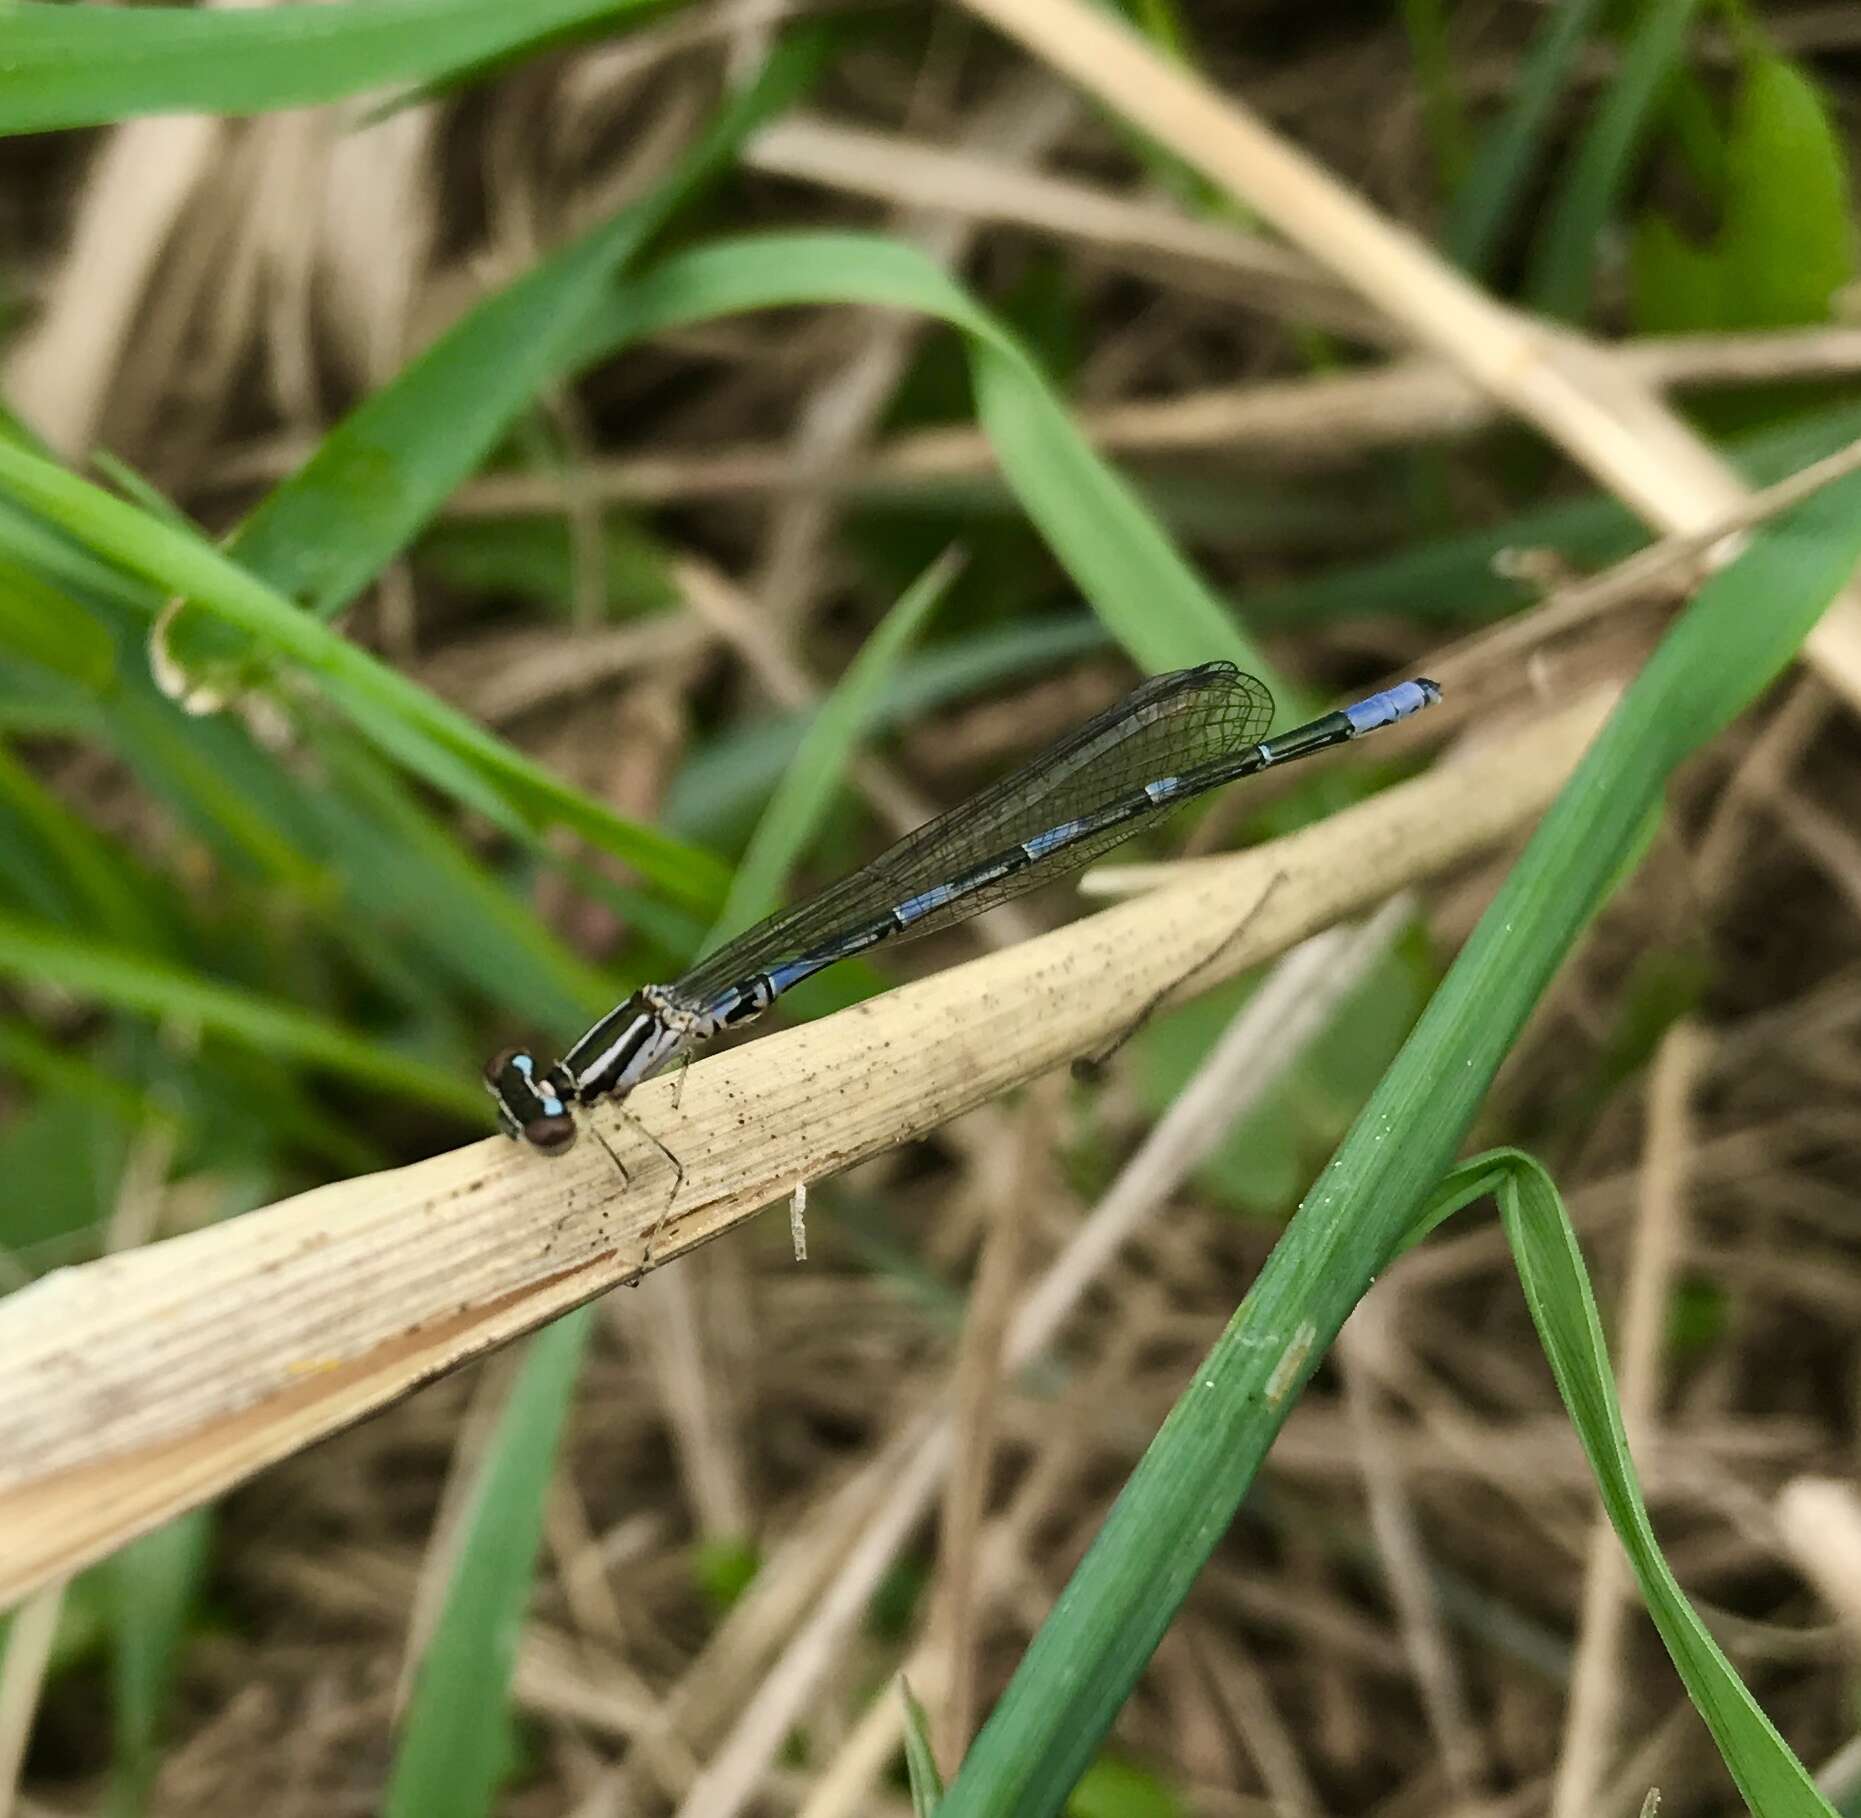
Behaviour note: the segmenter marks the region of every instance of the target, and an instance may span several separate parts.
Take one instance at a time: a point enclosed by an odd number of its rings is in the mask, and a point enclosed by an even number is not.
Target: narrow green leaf
[[[1105,647],[1109,636],[1101,622],[1082,612],[1021,619],[987,631],[951,638],[905,659],[875,703],[869,726],[874,733],[905,723],[927,711],[985,689]],[[797,712],[752,721],[726,731],[687,760],[666,792],[662,820],[669,829],[694,837],[714,838],[717,827],[730,824],[772,789],[794,759],[810,721],[807,713]]]
[[[158,949],[166,944],[162,930],[148,905],[149,883],[132,864],[59,799],[6,747],[0,744],[0,803],[12,808],[42,844],[45,853],[95,929],[117,942]]]
[[[831,808],[858,747],[870,727],[878,699],[898,663],[953,580],[958,564],[948,558],[935,563],[901,598],[867,641],[829,695],[818,704],[794,757],[758,823],[704,950],[708,953],[771,912],[780,901],[786,877],[812,845]]]
[[[898,1687],[903,1710],[903,1736],[906,1767],[915,1818],[932,1818],[943,1798],[944,1788],[931,1743],[926,1712],[902,1675]]]
[[[529,0],[519,9],[502,0],[372,0],[346,5],[284,7],[255,11],[159,6],[99,10],[35,0],[10,0],[0,11],[0,135],[107,124],[136,115],[169,112],[251,113],[329,101],[393,84],[436,81],[644,7],[649,0]]]
[[[20,563],[0,557],[0,650],[40,665],[74,681],[90,691],[101,693],[108,689],[115,675],[115,648],[109,636],[82,607]]]
[[[534,833],[552,824],[567,826],[647,875],[678,899],[707,908],[721,898],[726,874],[714,858],[613,813],[555,779],[548,772],[286,600],[195,534],[162,522],[47,461],[0,441],[0,486],[123,567],[211,609],[300,665],[332,694],[377,716],[376,730],[391,724],[399,732],[402,757],[417,764],[423,752],[431,752],[439,785],[463,786],[451,762],[459,760],[498,785],[504,807]]]
[[[1483,623],[1535,601],[1539,592],[1494,570],[1501,551],[1548,550],[1575,568],[1602,566],[1648,544],[1648,532],[1615,500],[1598,493],[1519,514],[1494,525],[1431,539],[1368,561],[1341,563],[1310,579],[1252,592],[1247,603],[1250,623],[1286,629],[1390,613],[1451,625]],[[1732,441],[1724,449],[1739,472],[1754,485],[1766,485],[1861,438],[1861,408],[1850,402],[1805,415],[1778,427]]]
[[[1489,277],[1523,192],[1531,178],[1556,105],[1576,71],[1579,57],[1603,15],[1608,0],[1563,0],[1546,11],[1536,37],[1521,64],[1501,119],[1482,137],[1452,204],[1441,236],[1446,252],[1459,265],[1475,277]]]
[[[593,1321],[593,1310],[584,1306],[531,1338],[508,1403],[498,1424],[467,1513],[461,1523],[443,1611],[423,1655],[399,1743],[384,1805],[385,1818],[428,1818],[432,1814],[471,1818],[491,1811],[505,1760],[510,1721],[509,1689],[524,1612],[530,1598],[545,1501],[566,1414]]]
[[[1555,801],[1398,1056],[1302,1206],[1244,1302],[1146,1453],[1024,1659],[949,1791],[942,1818],[1033,1818],[1058,1812],[1237,1508],[1280,1424],[1348,1313],[1425,1213],[1500,1065],[1545,987],[1632,855],[1675,767],[1714,736],[1776,677],[1861,557],[1861,477],[1848,476],[1754,537],[1744,555],[1712,577],[1675,622]]]
[[[48,1092],[107,1109],[123,1126],[134,1127],[173,1122],[173,1108],[161,1105],[148,1094],[81,1056],[69,1046],[51,1044],[32,1024],[0,1018],[0,1066]]]
[[[161,1760],[162,1731],[190,1621],[194,1618],[213,1527],[213,1509],[200,1508],[178,1517],[119,1551],[103,1567],[113,1632],[115,1751],[107,1810],[123,1818],[142,1812]]]
[[[1438,181],[1444,193],[1452,193],[1461,182],[1469,164],[1469,126],[1457,72],[1443,0],[1402,0],[1401,14],[1422,99],[1423,118]]]
[[[1596,1477],[1604,1507],[1620,1537],[1655,1625],[1750,1810],[1770,1818],[1829,1818],[1830,1810],[1804,1768],[1756,1702],[1685,1596],[1658,1544],[1631,1457],[1598,1310],[1570,1218],[1553,1182],[1536,1160],[1515,1150],[1477,1159],[1469,1168],[1498,1169],[1494,1189],[1528,1305],[1562,1397]]]
[[[407,1099],[418,1100],[474,1122],[482,1121],[483,1097],[477,1085],[403,1055],[380,1049],[309,1013],[234,987],[208,981],[143,956],[74,937],[0,914],[0,974],[58,985],[79,997],[152,1016],[177,1019],[224,1035],[279,1058],[315,1066]]]
[[[1619,208],[1663,88],[1679,64],[1698,0],[1646,0],[1615,78],[1560,181],[1531,262],[1525,289],[1526,299],[1540,312],[1569,319],[1581,318],[1589,305],[1596,252],[1606,227]]]

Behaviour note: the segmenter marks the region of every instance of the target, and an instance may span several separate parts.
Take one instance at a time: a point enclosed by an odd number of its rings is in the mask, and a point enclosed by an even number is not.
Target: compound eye
[[[496,1054],[486,1063],[484,1074],[487,1084],[494,1088],[500,1086],[506,1073],[521,1057],[527,1058],[527,1051],[519,1047],[508,1047]]]
[[[566,1153],[575,1143],[578,1132],[574,1118],[566,1112],[534,1116],[523,1127],[523,1137],[533,1146],[546,1154],[559,1155]]]

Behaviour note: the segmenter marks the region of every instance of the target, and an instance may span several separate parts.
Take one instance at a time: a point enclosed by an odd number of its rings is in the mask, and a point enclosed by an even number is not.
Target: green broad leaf
[[[1707,243],[1696,244],[1668,217],[1651,211],[1636,225],[1631,264],[1634,316],[1638,329],[1657,334],[1798,326],[1828,321],[1835,296],[1855,277],[1855,249],[1845,151],[1822,96],[1797,66],[1780,57],[1760,52],[1748,60],[1735,98],[1726,142],[1720,229]]]
[[[82,607],[23,564],[0,555],[0,650],[69,678],[87,690],[101,695],[109,689],[115,677],[116,648],[108,633]]]
[[[575,352],[575,365],[586,364],[656,333],[743,312],[804,305],[862,305],[937,316],[964,335],[978,419],[994,446],[1004,478],[1059,560],[1111,632],[1146,670],[1168,670],[1226,655],[1273,687],[1283,717],[1302,717],[1307,705],[1283,685],[1230,611],[1205,587],[1131,488],[1091,449],[1020,345],[937,265],[914,247],[879,237],[848,233],[765,234],[722,241],[669,257],[620,289]]]
[[[744,138],[803,93],[823,64],[826,39],[809,33],[780,45],[756,81],[732,100],[669,176],[642,198],[480,303],[325,437],[305,465],[273,491],[229,538],[226,556],[319,619],[333,618],[404,548],[507,433],[515,418],[559,377],[566,350],[629,262],[692,200],[728,168]],[[189,690],[214,701],[258,682],[277,653],[259,634],[236,632],[208,602],[167,616],[157,630],[169,662],[185,674]]]
[[[128,1818],[143,1811],[161,1761],[164,1722],[171,1701],[187,1633],[197,1606],[213,1530],[213,1510],[209,1507],[192,1510],[126,1546],[99,1568],[107,1598],[113,1634],[114,1759],[106,1810]]]
[[[105,10],[28,0],[9,0],[0,9],[0,135],[107,124],[138,115],[178,112],[247,114],[324,102],[397,84],[436,82],[644,8],[648,0],[529,0],[518,8],[499,0],[361,0],[353,4],[244,11],[167,5]]]
[[[1526,300],[1541,313],[1576,320],[1589,308],[1597,252],[1609,223],[1617,216],[1644,147],[1663,92],[1677,69],[1681,68],[1686,38],[1700,0],[1644,0],[1615,76],[1561,176],[1530,262],[1525,288]]]
[[[440,1812],[451,1818],[475,1818],[492,1810],[510,1748],[509,1691],[524,1614],[530,1598],[547,1494],[566,1417],[593,1322],[593,1309],[583,1306],[532,1337],[459,1529],[442,1612],[422,1657],[398,1743],[384,1807],[386,1818],[424,1818]]]
[[[7,915],[0,915],[0,975],[56,985],[83,999],[216,1032],[271,1056],[318,1068],[402,1098],[422,1102],[476,1124],[482,1122],[483,1095],[475,1084],[407,1056],[371,1044],[316,1015],[238,988],[209,981],[146,956],[78,938]]]
[[[959,563],[945,559],[933,565],[897,603],[863,646],[833,690],[816,706],[800,744],[757,825],[704,951],[710,952],[773,911],[781,899],[785,879],[810,849],[843,785],[846,773],[871,725],[879,697],[955,575]]]
[[[943,1796],[944,1788],[931,1743],[927,1715],[907,1682],[901,1675],[898,1687],[903,1713],[903,1736],[906,1767],[915,1818],[932,1818]]]
[[[1550,808],[1399,1053],[1303,1203],[1241,1306],[1155,1438],[1026,1654],[949,1790],[941,1818],[1054,1818],[1091,1759],[1250,1486],[1277,1431],[1341,1325],[1391,1257],[1443,1215],[1435,1194],[1526,1020],[1636,849],[1675,769],[1746,709],[1779,674],[1861,558],[1861,477],[1850,475],[1755,534],[1741,557],[1712,576],[1674,622]],[[1795,1818],[1828,1812],[1800,1767],[1726,1687],[1694,1640],[1669,1626],[1662,1631],[1754,1809]],[[1557,1366],[1573,1400],[1593,1396],[1580,1335]],[[1740,1723],[1736,1757],[1723,1739]]]

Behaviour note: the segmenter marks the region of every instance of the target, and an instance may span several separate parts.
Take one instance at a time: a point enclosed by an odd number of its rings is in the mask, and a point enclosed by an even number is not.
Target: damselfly
[[[505,1049],[487,1065],[486,1082],[506,1133],[550,1154],[564,1153],[577,1137],[573,1107],[625,1096],[647,1078],[723,1030],[744,1027],[797,983],[854,954],[944,929],[1074,871],[1188,800],[1238,778],[1333,747],[1396,722],[1440,700],[1441,689],[1426,677],[1410,680],[1277,736],[1264,738],[1274,707],[1265,684],[1227,662],[1214,662],[1152,678],[1021,768],[923,826],[836,883],[753,926],[670,984],[646,986],[599,1020],[553,1065],[542,1067],[526,1048]]]

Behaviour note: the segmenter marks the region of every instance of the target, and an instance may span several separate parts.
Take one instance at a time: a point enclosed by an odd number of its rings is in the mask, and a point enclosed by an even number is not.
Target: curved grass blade
[[[431,761],[436,784],[462,791],[471,777],[495,788],[500,807],[534,835],[551,824],[566,826],[642,872],[678,899],[708,908],[720,900],[726,875],[715,858],[623,818],[556,780],[548,772],[306,613],[186,528],[166,524],[57,466],[0,440],[0,486],[126,569],[216,612],[303,668],[333,697],[369,718],[369,731],[394,737],[404,762]]]
[[[13,0],[0,11],[6,53],[0,60],[0,135],[107,124],[138,115],[173,112],[247,114],[324,102],[394,84],[437,81],[645,7],[649,0],[530,0],[520,9],[500,0],[366,0],[356,4],[246,11],[194,9],[174,4],[107,11],[27,0]]]
[[[746,311],[805,304],[862,304],[937,316],[964,334],[979,420],[995,447],[1004,477],[1058,558],[1113,634],[1146,670],[1161,671],[1226,656],[1268,683],[1286,716],[1305,710],[1225,606],[1208,590],[1126,483],[1096,455],[1019,344],[932,261],[912,247],[871,235],[797,232],[726,240],[668,258],[625,287],[593,323],[573,357],[581,365],[655,332]]]
[[[1671,628],[1549,811],[1404,1046],[1283,1236],[1250,1292],[1134,1472],[970,1752],[941,1810],[945,1818],[1057,1814],[1229,1522],[1289,1408],[1353,1306],[1425,1213],[1501,1063],[1550,979],[1630,859],[1675,767],[1712,738],[1777,676],[1861,557],[1861,478],[1850,475],[1756,535],[1741,558],[1713,576]]]
[[[1679,1586],[1656,1538],[1630,1452],[1600,1317],[1572,1222],[1553,1181],[1537,1160],[1518,1150],[1500,1150],[1468,1160],[1446,1178],[1421,1223],[1430,1230],[1453,1210],[1489,1193],[1496,1198],[1529,1309],[1561,1395],[1596,1478],[1602,1503],[1623,1544],[1653,1622],[1748,1806],[1753,1813],[1829,1818],[1830,1810],[1805,1769],[1751,1695]]]
[[[1687,31],[1700,0],[1649,0],[1641,13],[1616,77],[1560,181],[1531,262],[1525,286],[1526,300],[1539,312],[1575,320],[1588,308],[1595,256],[1606,227],[1623,194],[1662,89],[1682,59]]]
[[[1474,277],[1489,277],[1549,126],[1554,106],[1576,70],[1579,55],[1604,14],[1606,0],[1566,0],[1549,11],[1521,65],[1503,116],[1482,139],[1451,206],[1442,234],[1444,248],[1453,260]]]

